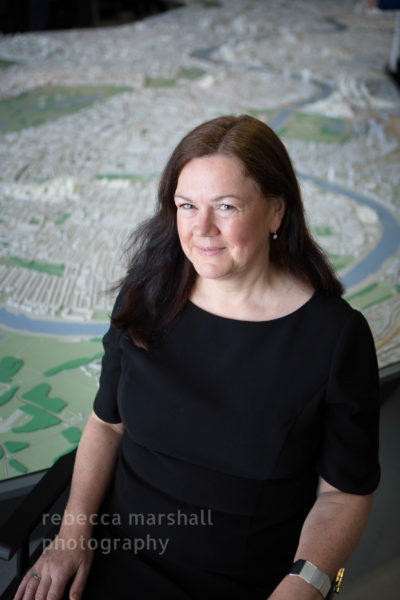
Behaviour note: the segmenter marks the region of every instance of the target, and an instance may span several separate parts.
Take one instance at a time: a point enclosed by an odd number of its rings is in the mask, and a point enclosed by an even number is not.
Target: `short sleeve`
[[[318,472],[328,483],[344,492],[358,494],[368,494],[374,491],[379,483],[380,471],[378,456],[379,414],[379,383],[377,361],[373,338],[367,322],[359,311],[353,310],[341,333],[332,358],[325,403],[323,440],[318,462]]]
[[[94,401],[93,409],[97,416],[104,421],[111,423],[117,423],[121,422],[117,404],[117,393],[121,370],[121,356],[120,339],[121,335],[111,323],[110,326],[103,339],[104,354],[102,360],[99,388]],[[120,295],[116,301],[112,313],[114,315],[120,305],[121,300]]]

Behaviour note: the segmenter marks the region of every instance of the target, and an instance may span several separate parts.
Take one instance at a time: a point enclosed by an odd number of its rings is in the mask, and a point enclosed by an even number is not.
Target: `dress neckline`
[[[267,324],[276,323],[296,316],[300,313],[305,309],[309,307],[317,297],[317,293],[315,290],[311,297],[307,300],[295,310],[283,316],[265,320],[249,320],[235,319],[230,317],[226,317],[212,313],[202,308],[195,304],[192,300],[188,299],[187,304],[194,310],[210,317],[217,320],[228,322],[238,323],[254,325],[259,324]]]

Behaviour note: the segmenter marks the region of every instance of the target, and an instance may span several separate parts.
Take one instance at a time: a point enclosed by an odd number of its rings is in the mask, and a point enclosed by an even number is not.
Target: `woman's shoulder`
[[[315,309],[327,314],[331,318],[343,319],[346,320],[357,313],[361,314],[358,310],[352,307],[346,299],[340,296],[327,296],[317,291],[314,293],[315,299]]]
[[[364,332],[369,334],[370,330],[368,322],[362,313],[358,310],[350,305],[348,301],[342,297],[336,296],[327,297],[315,291],[309,316],[316,323],[318,323],[322,330],[327,332],[330,331],[333,337],[340,338],[345,331],[349,331],[353,335]]]

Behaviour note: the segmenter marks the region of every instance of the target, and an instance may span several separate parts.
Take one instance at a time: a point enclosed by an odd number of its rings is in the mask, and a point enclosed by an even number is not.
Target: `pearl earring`
[[[275,241],[278,237],[278,236],[276,229],[272,236],[272,237]]]

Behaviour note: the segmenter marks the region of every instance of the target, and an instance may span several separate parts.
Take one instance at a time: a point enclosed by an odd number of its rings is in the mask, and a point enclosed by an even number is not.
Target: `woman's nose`
[[[198,215],[196,216],[196,220],[194,228],[194,233],[199,236],[205,237],[218,235],[219,231],[218,227],[215,221],[215,216],[212,210],[208,210],[206,211],[199,211]]]

